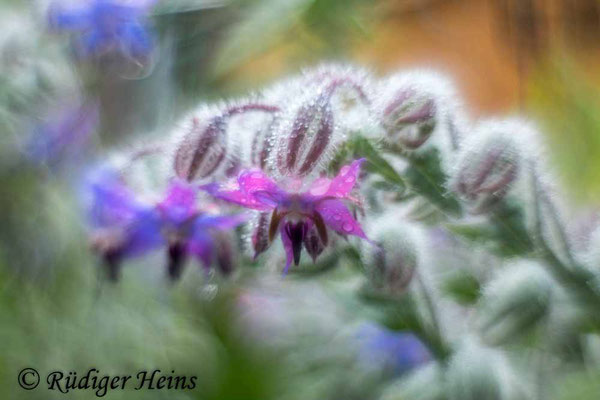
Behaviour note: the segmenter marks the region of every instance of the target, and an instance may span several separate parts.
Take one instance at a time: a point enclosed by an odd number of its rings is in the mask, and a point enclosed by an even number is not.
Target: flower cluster
[[[144,201],[112,170],[101,170],[89,185],[93,198],[90,209],[93,247],[101,254],[115,279],[122,259],[162,247],[167,249],[169,277],[178,278],[187,256],[195,257],[208,269],[214,262],[223,273],[231,272],[236,251],[233,228],[252,220],[245,239],[255,261],[283,268],[284,274],[317,274],[342,265],[358,265],[365,278],[359,293],[367,308],[376,303],[383,324],[372,325],[351,341],[365,364],[375,364],[396,374],[433,359],[439,362],[428,377],[442,383],[438,393],[452,392],[451,398],[480,398],[518,377],[502,350],[487,347],[491,342],[499,346],[544,324],[553,323],[554,302],[569,297],[580,303],[567,305],[583,314],[600,303],[599,274],[589,265],[593,251],[582,255],[574,248],[543,168],[534,128],[517,118],[471,121],[464,115],[450,83],[435,74],[420,72],[401,73],[379,79],[356,67],[322,66],[281,82],[249,98],[216,105],[202,105],[183,118],[166,141],[158,144],[168,171],[162,182],[170,185],[159,201]],[[461,324],[447,335],[448,318],[472,314],[478,323],[476,336]],[[260,311],[279,302],[269,298],[248,296],[244,299]],[[475,265],[504,264],[501,274],[492,276]],[[301,263],[303,249],[308,253],[314,265]],[[283,252],[272,245],[279,235]],[[140,161],[135,155],[124,169]],[[440,303],[449,313],[438,313]],[[471,261],[480,255],[485,262]],[[453,301],[438,301],[444,295]]]
[[[171,183],[163,199],[155,204],[142,201],[126,186],[117,171],[101,167],[88,178],[86,192],[89,196],[89,216],[92,227],[92,246],[103,258],[109,270],[109,276],[113,279],[118,278],[119,264],[125,258],[140,255],[160,247],[168,247],[168,275],[174,279],[178,278],[187,255],[195,257],[208,269],[216,258],[220,271],[226,274],[232,271],[231,257],[224,253],[231,252],[227,237],[220,235],[219,231],[228,231],[244,221],[243,215],[220,215],[215,213],[216,209],[201,209],[197,203],[197,190],[184,182],[175,180]]]

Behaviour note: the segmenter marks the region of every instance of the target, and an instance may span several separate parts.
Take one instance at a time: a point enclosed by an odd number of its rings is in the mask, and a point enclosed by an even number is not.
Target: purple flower
[[[167,241],[169,248],[169,265],[168,270],[170,278],[175,279],[181,274],[183,263],[188,254],[194,256],[203,264],[206,269],[210,268],[214,258],[222,273],[228,274],[232,269],[232,264],[231,250],[229,244],[231,240],[221,232],[231,230],[241,223],[246,219],[244,215],[217,215],[211,214],[198,208],[196,199],[197,189],[182,180],[175,180],[171,184],[165,199],[156,206],[161,217],[163,234]]]
[[[289,189],[284,189],[259,170],[247,170],[242,172],[236,181],[229,185],[208,184],[202,187],[215,197],[261,212],[257,226],[252,236],[256,256],[267,248],[279,229],[287,258],[284,273],[288,271],[292,261],[298,266],[303,244],[314,260],[328,243],[327,227],[343,236],[352,235],[367,239],[361,227],[345,204],[343,200],[357,201],[351,194],[359,176],[360,166],[364,159],[353,161],[350,165],[342,167],[338,175],[334,179],[320,178],[313,182],[304,193],[297,190],[303,183],[298,180],[287,181]],[[270,221],[267,225],[266,219],[270,211]]]
[[[101,55],[110,52],[117,52],[136,59],[145,57],[152,51],[153,41],[150,33],[147,28],[146,14],[156,0],[87,0],[80,3],[75,7],[67,7],[63,4],[56,3],[50,8],[49,17],[50,26],[60,31],[78,32],[77,45],[81,56],[85,57]]]
[[[88,177],[86,189],[90,196],[89,217],[93,231],[92,236],[92,246],[103,258],[108,268],[109,276],[112,280],[117,280],[119,271],[119,264],[123,258],[140,255],[158,247],[163,244],[159,215],[154,208],[139,201],[124,183],[117,172],[111,169],[101,168]]]
[[[411,333],[405,332],[395,332],[374,324],[367,324],[362,326],[358,333],[359,347],[359,357],[360,361],[369,366],[374,366],[386,369],[395,374],[401,374],[408,371],[413,368],[430,360],[431,356],[427,348],[416,336]]]
[[[93,229],[92,240],[93,248],[101,254],[109,269],[109,276],[113,279],[117,279],[119,265],[123,258],[140,255],[165,245],[168,246],[169,265],[168,269],[169,275],[173,280],[180,275],[184,262],[188,255],[194,255],[206,268],[210,268],[213,259],[217,259],[217,264],[224,273],[230,272],[232,268],[228,244],[223,242],[226,238],[218,232],[231,229],[243,222],[244,218],[238,215],[232,216],[215,215],[199,208],[196,199],[196,189],[181,181],[172,182],[164,199],[157,204],[148,204],[139,200],[123,182],[116,171],[108,169],[100,169],[88,180],[88,189],[91,195],[89,215]]]

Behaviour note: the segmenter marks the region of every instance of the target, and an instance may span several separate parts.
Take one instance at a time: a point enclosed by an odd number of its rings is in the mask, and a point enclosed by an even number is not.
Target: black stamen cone
[[[107,279],[111,282],[116,283],[120,279],[120,275],[121,265],[120,266],[121,258],[120,253],[115,251],[111,251],[104,254],[103,259],[104,264],[106,269],[106,273]]]
[[[299,264],[303,242],[306,230],[304,222],[298,222],[296,223],[288,223],[287,228],[287,233],[292,245],[294,264],[297,265]]]
[[[173,282],[179,279],[182,273],[184,265],[185,259],[185,254],[184,245],[180,243],[176,243],[169,246],[168,251],[168,267],[167,271],[169,279]]]

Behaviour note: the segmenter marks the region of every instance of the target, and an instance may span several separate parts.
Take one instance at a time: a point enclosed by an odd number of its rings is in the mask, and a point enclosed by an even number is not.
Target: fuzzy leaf
[[[529,254],[533,251],[533,245],[525,226],[521,209],[512,205],[503,204],[491,214],[489,222],[467,223],[449,223],[445,225],[448,230],[457,235],[471,242],[485,245],[487,249],[497,255],[505,257],[522,256]]]
[[[454,274],[445,280],[442,284],[442,290],[460,304],[467,305],[471,305],[476,303],[480,296],[481,285],[475,276],[465,271],[461,271],[456,274]]]
[[[455,216],[461,215],[461,206],[455,197],[446,190],[446,182],[447,178],[441,167],[438,150],[434,150],[410,158],[410,164],[403,174],[410,189],[414,191],[427,199],[433,204],[446,213]]]
[[[367,169],[371,172],[376,173],[386,180],[388,182],[395,185],[400,189],[404,189],[405,185],[404,181],[400,175],[396,171],[379,153],[367,139],[363,138],[358,138],[354,144],[355,148],[355,153],[357,156],[361,156],[367,159]]]

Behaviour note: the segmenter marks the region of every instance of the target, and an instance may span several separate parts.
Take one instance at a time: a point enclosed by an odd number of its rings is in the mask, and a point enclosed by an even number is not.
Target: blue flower
[[[196,257],[208,270],[215,259],[222,273],[228,273],[232,270],[230,240],[218,232],[230,230],[245,220],[245,216],[235,215],[215,215],[199,208],[196,199],[197,189],[181,181],[172,182],[163,200],[155,204],[141,201],[125,184],[117,171],[107,168],[100,168],[92,172],[86,181],[86,193],[88,197],[88,215],[92,231],[92,247],[103,259],[108,268],[110,278],[117,280],[121,261],[125,258],[138,256],[159,248],[167,247],[168,253],[168,273],[170,278],[175,279],[179,277],[184,263],[188,255]]]
[[[152,207],[138,200],[135,196],[123,182],[117,171],[107,168],[100,168],[91,173],[86,182],[86,191],[89,196],[88,211],[88,218],[93,231],[92,238],[92,244],[95,250],[102,254],[106,261],[118,263],[122,258],[140,255],[161,246],[164,242],[161,232],[161,222],[159,213]]]
[[[423,343],[414,335],[408,332],[396,332],[374,324],[367,324],[362,326],[358,333],[359,347],[359,358],[361,362],[370,367],[385,369],[396,375],[402,374],[431,359],[430,353]]]
[[[153,47],[153,41],[152,36],[147,27],[147,14],[150,7],[156,0],[135,0],[131,1],[119,0],[89,0],[77,7],[66,7],[61,4],[55,4],[50,8],[49,17],[49,25],[56,30],[77,33],[76,43],[79,55],[83,57],[90,57],[115,52],[136,59],[144,58],[149,55]]]

